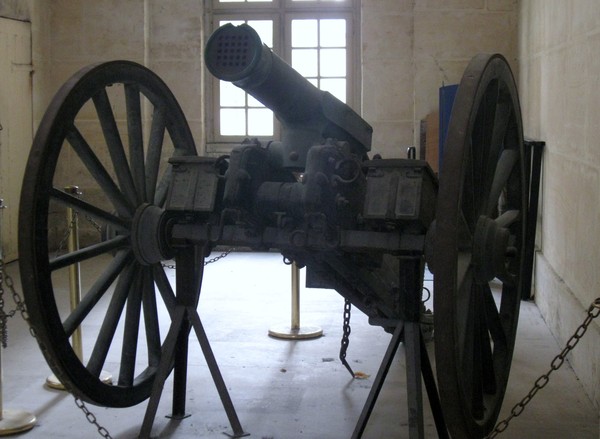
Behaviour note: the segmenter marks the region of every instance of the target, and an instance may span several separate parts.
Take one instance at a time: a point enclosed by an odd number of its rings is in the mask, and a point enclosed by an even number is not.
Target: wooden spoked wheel
[[[474,58],[466,70],[458,89],[451,116],[441,171],[434,241],[434,278],[435,344],[436,366],[442,406],[452,438],[483,438],[493,427],[499,413],[507,385],[515,340],[521,295],[527,197],[521,116],[515,83],[506,59],[498,55],[482,55]]]
[[[148,398],[161,354],[161,344],[169,324],[175,296],[162,263],[144,258],[144,242],[161,241],[156,235],[171,176],[170,156],[196,155],[194,142],[182,110],[165,84],[149,70],[132,62],[116,61],[86,67],[68,80],[53,99],[37,131],[25,173],[20,208],[20,266],[25,297],[31,323],[44,354],[53,371],[66,388],[88,402],[111,407],[131,406]],[[63,241],[71,226],[65,219],[66,207],[77,211],[80,226],[92,224],[98,229],[81,227],[81,250],[66,251]],[[82,300],[73,310],[69,307],[68,270],[77,264],[81,266]],[[69,337],[81,327],[84,348],[82,359],[73,351]],[[99,374],[104,368],[115,376],[112,384],[103,383]],[[76,184],[84,192],[81,199],[62,188]],[[198,261],[198,278],[201,274],[202,261]]]

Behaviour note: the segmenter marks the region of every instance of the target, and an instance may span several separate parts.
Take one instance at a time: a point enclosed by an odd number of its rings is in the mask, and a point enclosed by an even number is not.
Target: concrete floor
[[[325,333],[322,338],[306,341],[284,341],[267,337],[269,327],[290,322],[290,268],[282,263],[280,255],[272,253],[234,253],[207,268],[199,308],[201,317],[242,425],[252,438],[273,439],[338,439],[349,438],[365,401],[390,338],[382,329],[368,325],[366,317],[357,311],[352,314],[352,332],[347,356],[354,369],[370,375],[367,380],[352,380],[337,359],[342,331],[343,299],[334,291],[301,289],[301,326],[319,325]],[[16,317],[9,321],[9,347],[3,351],[3,385],[4,409],[23,409],[34,413],[38,419],[36,427],[21,436],[36,438],[91,438],[99,436],[69,395],[43,386],[49,370],[34,340],[21,319]],[[550,383],[499,438],[598,439],[598,411],[586,396],[569,366],[563,368],[552,375]],[[231,430],[194,336],[190,351],[187,408],[192,416],[181,421],[171,421],[164,417],[169,414],[172,394],[170,380],[165,387],[154,426],[153,438],[220,438]],[[526,394],[537,377],[546,371],[551,360],[561,349],[552,337],[534,304],[523,303],[514,361],[502,415],[506,415],[512,406]],[[365,434],[364,439],[384,438],[389,439],[408,438],[404,354],[402,346],[398,352]],[[146,402],[134,407],[122,409],[88,406],[114,439],[137,438],[146,407]],[[426,398],[425,419],[426,438],[437,437]],[[12,263],[6,269],[20,291],[17,265]],[[7,306],[12,308],[12,301],[7,297]]]

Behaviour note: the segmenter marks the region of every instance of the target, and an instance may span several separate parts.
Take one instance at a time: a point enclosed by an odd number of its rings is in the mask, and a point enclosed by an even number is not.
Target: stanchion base
[[[33,428],[36,422],[36,416],[28,412],[20,410],[2,410],[2,418],[0,421],[0,436],[12,435],[30,430]]]
[[[288,326],[283,325],[279,326],[276,326],[268,330],[268,335],[275,338],[296,340],[301,339],[312,339],[317,338],[322,336],[323,332],[320,327],[306,327],[292,328],[289,324]]]
[[[65,390],[64,386],[57,377],[53,374],[47,377],[45,384],[50,388],[56,390]],[[100,375],[100,379],[102,383],[107,384],[112,384],[112,374],[106,371],[102,370]]]

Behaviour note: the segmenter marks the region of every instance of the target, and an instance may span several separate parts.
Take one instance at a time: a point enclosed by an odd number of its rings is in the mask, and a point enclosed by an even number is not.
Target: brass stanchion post
[[[300,327],[300,271],[296,263],[294,261],[291,265],[291,279],[292,301],[291,324],[290,326],[284,325],[272,327],[268,332],[269,336],[285,339],[308,339],[317,338],[321,336],[323,332],[321,328],[312,326],[308,327]]]
[[[66,217],[68,230],[67,241],[67,248],[69,253],[79,250],[79,230],[78,215],[71,207],[67,207],[66,212]],[[78,306],[81,300],[81,287],[80,264],[76,263],[69,266],[69,274],[70,306],[72,311]],[[81,328],[79,327],[72,333],[71,340],[73,350],[80,360],[83,361],[82,335]],[[53,373],[46,380],[46,384],[53,389],[65,390],[63,385]],[[75,196],[82,196],[78,186],[73,185],[64,187],[65,192]],[[108,384],[112,382],[112,374],[102,370],[100,380]]]
[[[11,435],[27,431],[33,428],[36,422],[36,417],[31,413],[21,410],[6,410],[3,406],[3,382],[2,359],[1,353],[4,346],[0,346],[0,436]],[[4,259],[2,241],[2,212],[6,207],[2,199],[0,199],[0,293],[3,294],[4,272]],[[0,334],[0,335],[6,341],[5,334]],[[4,324],[2,330],[6,332],[6,327]]]

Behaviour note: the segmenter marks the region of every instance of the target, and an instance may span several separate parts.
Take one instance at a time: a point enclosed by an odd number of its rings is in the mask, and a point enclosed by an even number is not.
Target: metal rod
[[[81,287],[80,262],[69,265],[69,277],[70,301],[71,311],[75,310],[81,301]],[[67,207],[66,212],[66,217],[69,230],[67,245],[69,254],[79,250],[79,246],[78,215],[71,207]],[[73,350],[81,361],[83,361],[82,340],[81,328],[79,326],[73,333],[71,338]],[[80,196],[79,186],[67,186],[64,191],[75,196]]]
[[[297,340],[298,339],[308,339],[317,338],[321,336],[323,332],[321,328],[314,326],[300,328],[300,270],[296,262],[292,262],[291,267],[291,325],[281,325],[271,328],[268,332],[269,336],[276,338]]]
[[[2,263],[0,275],[0,287],[3,287],[4,279],[4,259],[3,250],[2,227],[2,212],[6,207],[4,204],[4,200],[0,198],[0,262]],[[3,381],[2,358],[2,346],[0,346],[0,422],[3,418]],[[4,336],[1,333],[0,336]],[[6,328],[3,329],[6,330]]]
[[[417,322],[407,321],[404,325],[404,339],[406,362],[407,394],[408,413],[409,423],[409,438],[414,439],[424,439],[423,401],[422,394],[420,339],[420,324]]]
[[[404,330],[404,322],[395,322],[396,324],[393,335],[389,343],[368,396],[351,437],[353,439],[361,439],[382,388],[392,362],[403,336]],[[406,360],[408,364],[409,359]]]
[[[300,296],[299,292],[300,288],[299,281],[300,276],[299,269],[298,265],[294,261],[291,266],[291,285],[292,297],[291,320],[291,328],[294,330],[298,330],[300,327]]]

